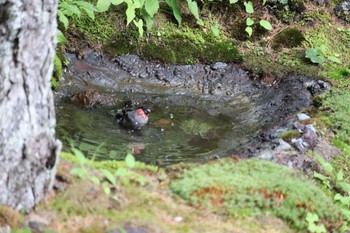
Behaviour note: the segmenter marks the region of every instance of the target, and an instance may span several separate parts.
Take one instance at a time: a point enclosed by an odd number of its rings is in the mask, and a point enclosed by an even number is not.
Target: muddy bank
[[[203,156],[193,156],[198,160],[203,160],[240,153],[257,142],[253,139],[263,132],[285,121],[302,109],[309,107],[312,97],[330,86],[321,80],[312,80],[299,76],[293,76],[278,80],[273,80],[268,83],[253,80],[249,77],[249,73],[235,64],[217,62],[211,65],[165,65],[144,61],[133,55],[126,55],[107,60],[99,54],[89,51],[81,59],[77,59],[73,54],[68,55],[70,63],[60,87],[56,92],[58,105],[61,100],[67,99],[77,93],[88,90],[96,90],[98,94],[92,96],[93,102],[95,106],[99,105],[111,107],[120,105],[123,100],[123,96],[155,107],[160,110],[174,106],[191,108],[206,114],[211,117],[229,117],[227,128],[234,133],[223,134],[216,150],[210,151]],[[153,134],[151,129],[147,137]]]

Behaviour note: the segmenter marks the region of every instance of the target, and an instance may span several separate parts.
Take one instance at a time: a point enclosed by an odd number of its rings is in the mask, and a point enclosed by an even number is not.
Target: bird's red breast
[[[143,119],[147,118],[146,113],[145,115],[144,111],[140,108],[136,110],[136,114],[142,118]]]

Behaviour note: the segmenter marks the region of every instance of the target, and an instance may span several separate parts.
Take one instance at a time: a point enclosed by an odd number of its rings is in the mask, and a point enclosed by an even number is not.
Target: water
[[[182,101],[177,101],[167,104],[170,100],[163,96],[147,98],[147,104],[152,110],[148,124],[140,130],[130,131],[119,126],[111,113],[114,108],[98,107],[89,110],[77,106],[71,103],[60,103],[57,107],[57,130],[59,138],[63,141],[64,149],[68,149],[72,146],[81,150],[88,157],[98,160],[123,160],[128,152],[132,152],[136,159],[151,164],[166,165],[181,162],[203,161],[218,156],[228,156],[236,151],[249,142],[250,138],[258,132],[256,122],[247,119],[247,108],[242,108],[242,104],[237,104],[237,108],[244,112],[236,111],[234,115],[210,114],[210,107],[214,104],[209,101],[199,100],[191,106],[181,105]]]

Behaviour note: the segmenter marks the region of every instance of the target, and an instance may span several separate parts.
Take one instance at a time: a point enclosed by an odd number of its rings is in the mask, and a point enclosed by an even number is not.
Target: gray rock
[[[274,157],[273,151],[269,149],[264,149],[266,150],[261,151],[259,155],[257,157],[262,159],[265,160],[272,160]]]
[[[296,130],[300,133],[302,133],[304,131],[305,127],[305,125],[304,125],[299,122],[295,122],[293,125]]]
[[[276,147],[275,150],[280,151],[288,150],[292,148],[290,144],[285,141],[281,139],[279,139],[278,142],[279,142],[279,146]]]
[[[271,134],[270,135],[270,139],[274,139],[278,138],[281,134],[287,131],[288,130],[284,128],[280,128],[276,130]]]
[[[309,117],[308,115],[304,113],[299,113],[301,114],[297,114],[297,117],[299,121],[302,121],[310,119],[310,115]]]
[[[224,69],[228,66],[226,63],[221,62],[218,62],[214,63],[211,67],[213,70]]]
[[[304,135],[303,133],[302,140],[304,141],[308,144],[310,149],[314,149],[317,145],[319,141],[318,134],[317,136],[316,130],[313,125],[310,124],[305,126]]]
[[[304,145],[303,144],[303,140],[300,138],[296,139],[292,139],[292,143],[295,148],[301,152],[305,152],[306,149]]]

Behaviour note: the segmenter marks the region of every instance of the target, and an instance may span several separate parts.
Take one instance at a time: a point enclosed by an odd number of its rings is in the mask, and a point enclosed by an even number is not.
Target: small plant
[[[317,162],[319,162],[325,173],[325,175],[321,174],[317,172],[314,172],[314,177],[319,180],[323,184],[325,188],[334,192],[335,192],[334,199],[341,209],[342,214],[345,218],[345,221],[342,227],[342,229],[350,230],[349,229],[348,225],[350,222],[350,185],[344,181],[344,174],[342,169],[336,170],[331,164],[327,162],[320,156],[316,155]]]
[[[323,63],[326,61],[326,57],[325,59],[326,56],[328,60],[334,63],[340,64],[343,62],[338,58],[338,54],[332,55],[334,54],[331,54],[326,45],[323,45],[317,48],[311,48],[307,49],[305,53],[305,57],[310,59],[312,63],[319,64]]]
[[[308,223],[308,230],[313,233],[326,233],[327,231],[324,225],[322,224],[318,224],[319,220],[319,218],[317,214],[311,213],[307,213],[306,220]]]
[[[79,149],[72,148],[73,153],[79,166],[72,169],[70,173],[77,176],[82,179],[89,179],[93,184],[101,186],[104,192],[108,197],[112,194],[111,190],[120,182],[124,184],[129,184],[131,180],[136,180],[142,187],[145,183],[145,179],[142,175],[132,172],[131,169],[135,168],[136,164],[135,157],[131,154],[129,152],[125,158],[125,167],[120,167],[114,172],[104,168],[97,169],[97,172],[93,172],[88,169],[88,164],[91,163],[91,160],[87,159]],[[114,195],[113,194],[112,198],[118,201],[118,196]]]

